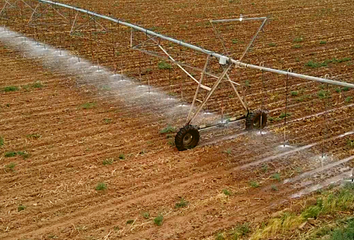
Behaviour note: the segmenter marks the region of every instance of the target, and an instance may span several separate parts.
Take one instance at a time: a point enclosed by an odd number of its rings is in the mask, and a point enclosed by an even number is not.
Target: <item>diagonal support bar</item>
[[[156,40],[155,42],[159,47],[171,60],[173,62],[184,72],[197,83],[199,84],[199,81],[195,79],[192,75],[179,64],[175,61],[173,57],[169,54],[168,53],[160,44],[156,43]],[[201,85],[200,87],[206,90],[211,91],[211,88],[208,87],[204,85]]]
[[[253,44],[260,32],[264,27],[267,21],[267,18],[265,18],[261,25],[256,33],[253,37],[246,49],[239,60],[239,61],[243,61],[242,60],[245,56]]]
[[[228,74],[226,74],[226,76],[232,87],[237,96],[237,97],[241,103],[244,109],[245,109],[248,113],[249,109],[247,105],[243,100],[240,95],[237,89],[234,84],[234,83],[230,78]]]
[[[202,84],[203,78],[204,80],[205,73],[207,69],[207,67],[209,63],[210,55],[208,55],[205,65],[202,72],[201,73],[201,77],[195,93],[189,113],[188,113],[186,125],[188,125],[190,122],[190,117],[194,107],[194,105],[197,99],[197,96],[199,92],[200,88]]]
[[[202,103],[194,114],[193,116],[188,123],[189,124],[193,121],[205,105],[214,92],[216,90],[220,83],[223,79],[231,67],[233,65],[229,65],[223,72],[216,82],[214,84],[210,91],[207,95],[205,99],[204,99]]]

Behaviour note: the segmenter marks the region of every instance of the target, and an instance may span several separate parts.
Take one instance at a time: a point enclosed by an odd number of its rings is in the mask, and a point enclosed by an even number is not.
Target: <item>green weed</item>
[[[176,129],[173,127],[169,125],[168,126],[161,130],[160,131],[161,134],[169,133],[173,133],[176,132]]]
[[[354,140],[352,140],[348,139],[347,144],[348,147],[350,148],[354,148]]]
[[[12,163],[10,163],[6,165],[5,164],[5,168],[9,170],[14,171],[16,166],[16,163],[10,162]]]
[[[352,60],[351,58],[347,57],[340,59],[332,58],[334,59],[326,59],[326,60],[322,62],[317,62],[311,60],[304,65],[313,68],[325,67],[329,65],[327,64],[333,64],[347,62]]]
[[[38,81],[33,84],[32,85],[33,88],[42,88],[43,86],[44,85],[40,82]]]
[[[309,95],[304,95],[296,99],[298,102],[302,102],[311,98],[311,96]]]
[[[225,238],[223,233],[219,233],[215,236],[215,240],[225,240]]]
[[[134,220],[130,219],[132,220],[129,220],[125,223],[128,224],[133,224],[134,222]]]
[[[272,191],[278,191],[278,189],[276,185],[272,185],[271,187]]]
[[[103,182],[101,182],[97,184],[95,188],[98,192],[99,191],[106,190],[107,188],[107,184]]]
[[[103,160],[102,164],[105,166],[108,165],[112,165],[114,163],[114,159],[112,158],[107,159]]]
[[[17,152],[17,155],[22,156],[23,159],[25,159],[29,158],[30,155],[26,152],[24,151],[21,151]]]
[[[158,64],[158,68],[161,69],[165,70],[172,69],[172,66],[168,63],[164,61],[160,61]]]
[[[5,141],[3,137],[1,135],[0,137],[0,148],[4,145]]]
[[[18,206],[18,212],[25,210],[27,207],[21,204]]]
[[[180,201],[175,204],[175,208],[183,208],[185,207],[190,203],[183,198],[180,198]]]
[[[262,172],[266,173],[268,170],[268,165],[267,164],[263,164],[261,168],[262,170]]]
[[[268,46],[271,47],[275,47],[276,45],[276,43],[269,43]]]
[[[89,103],[85,103],[79,106],[79,108],[84,109],[91,109],[95,107],[96,105],[96,103],[94,102],[87,102]]]
[[[164,219],[162,214],[158,215],[155,219],[154,217],[154,222],[157,226],[161,226],[163,222],[163,218]]]
[[[226,149],[228,150],[222,151],[229,156],[231,155],[232,151],[231,149]]]
[[[150,213],[149,212],[146,212],[142,213],[142,215],[145,219],[149,219],[150,217]]]
[[[354,219],[351,219],[346,227],[342,229],[336,229],[331,235],[330,240],[349,240],[354,239]]]
[[[12,92],[20,90],[19,89],[19,87],[15,86],[6,86],[8,87],[4,87],[3,91],[8,92]]]
[[[329,91],[321,90],[320,90],[317,95],[319,95],[317,96],[321,99],[326,99],[330,97],[330,92]]]
[[[249,185],[254,188],[257,188],[261,185],[256,181],[251,181],[250,180]]]
[[[321,46],[322,45],[328,43],[325,41],[320,41]]]
[[[291,113],[281,113],[279,116],[280,119],[284,119],[286,116],[288,118],[289,117],[293,114]]]
[[[112,119],[104,119],[104,121],[107,125],[108,124],[112,122]]]
[[[351,97],[347,97],[345,100],[346,104],[347,103],[351,102],[353,98]]]
[[[308,67],[315,68],[324,67],[328,65],[324,62],[323,63],[315,62],[311,60],[311,61],[308,62],[304,65]]]
[[[120,154],[119,157],[120,160],[124,160],[125,159],[125,155],[124,154]]]
[[[302,42],[305,40],[301,37],[297,37],[293,39],[293,42]]]
[[[299,93],[296,91],[291,91],[291,96],[298,96]]]
[[[293,48],[297,49],[302,48],[302,45],[298,44],[294,45],[293,44]]]
[[[26,135],[27,138],[32,139],[37,139],[41,137],[41,135],[39,134],[30,134]]]
[[[231,192],[227,189],[223,189],[222,191],[224,195],[229,196],[231,196]]]
[[[272,177],[273,179],[278,181],[279,183],[281,180],[280,173],[276,173],[272,175]]]
[[[17,152],[16,152],[10,151],[12,152],[7,152],[5,153],[5,157],[15,157],[17,154]]]

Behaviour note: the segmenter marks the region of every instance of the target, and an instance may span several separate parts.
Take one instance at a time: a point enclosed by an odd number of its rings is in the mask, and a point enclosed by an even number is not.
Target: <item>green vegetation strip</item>
[[[298,213],[292,212],[283,212],[277,217],[273,218],[262,224],[254,231],[250,237],[250,239],[272,239],[275,237],[281,239],[288,239],[284,236],[295,234],[293,233],[298,230],[298,234],[308,234],[300,239],[314,239],[321,238],[325,236],[330,237],[330,239],[354,239],[354,238],[344,238],[346,236],[354,233],[354,223],[353,219],[348,222],[345,220],[354,210],[354,184],[348,184],[341,189],[323,193],[317,200],[316,204],[308,206]],[[344,222],[343,226],[339,228],[321,228],[317,227],[323,222],[321,220],[336,222],[337,220]],[[306,227],[307,231],[303,231]]]

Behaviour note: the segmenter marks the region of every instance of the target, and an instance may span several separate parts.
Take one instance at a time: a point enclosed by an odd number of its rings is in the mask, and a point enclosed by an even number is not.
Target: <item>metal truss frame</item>
[[[105,20],[131,28],[130,41],[130,48],[167,60],[175,65],[197,84],[196,90],[194,96],[186,121],[186,126],[192,123],[223,80],[230,83],[232,89],[235,93],[245,111],[249,111],[247,104],[242,98],[237,88],[240,84],[232,80],[228,73],[234,66],[239,72],[241,68],[248,68],[258,70],[264,72],[269,72],[307,80],[317,82],[345,87],[354,88],[354,84],[323,78],[305,75],[266,67],[259,65],[248,64],[242,61],[252,46],[260,32],[262,31],[268,19],[267,17],[244,18],[241,14],[240,18],[228,19],[210,20],[215,33],[221,42],[226,53],[222,54],[202,48],[198,46],[181,41],[127,22],[80,8],[57,2],[46,0],[30,0],[38,3],[34,9],[23,0],[17,0],[12,4],[7,0],[5,0],[5,4],[0,12],[0,17],[7,7],[14,7],[17,2],[22,2],[27,6],[33,10],[28,24],[32,21],[34,16],[37,12],[38,7],[42,4],[49,5],[43,12],[44,14],[48,8],[52,8],[59,15],[71,24],[70,34],[86,26],[88,22],[92,20],[101,27],[102,32],[107,30],[98,20]],[[216,28],[214,24],[228,22],[242,22],[245,21],[263,21],[254,35],[239,59],[234,59],[230,57],[226,48],[223,40]],[[196,68],[185,63],[179,62],[161,45],[160,40],[164,40],[206,55],[206,61],[203,69]],[[220,65],[223,69],[222,73],[218,75],[208,72],[208,65],[212,57],[217,59]],[[64,16],[56,7],[58,7],[76,12],[73,22]],[[135,45],[134,44],[134,30],[146,34],[147,39]],[[89,21],[80,25],[76,26],[79,13],[89,15]],[[206,75],[210,76],[216,79],[211,88],[205,85],[204,86],[203,81]],[[144,47],[147,42],[154,44],[161,52],[159,53],[146,50]],[[200,80],[196,79],[186,68],[201,71]],[[203,100],[196,99],[201,89],[206,90],[207,94]],[[201,104],[194,110],[196,102]]]

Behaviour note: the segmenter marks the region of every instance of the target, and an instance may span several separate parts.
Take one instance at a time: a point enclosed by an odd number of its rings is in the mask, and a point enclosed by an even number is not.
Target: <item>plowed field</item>
[[[0,239],[213,239],[217,233],[248,222],[251,229],[277,210],[297,206],[298,202],[296,198],[348,175],[353,166],[354,116],[354,99],[353,90],[288,78],[289,92],[285,93],[285,77],[246,70],[233,73],[233,78],[243,84],[246,99],[252,109],[263,107],[270,111],[270,123],[263,133],[243,131],[244,122],[236,123],[231,128],[215,128],[201,132],[200,147],[179,153],[173,145],[173,135],[161,132],[171,120],[151,109],[132,103],[128,104],[113,93],[104,95],[95,84],[78,84],[81,80],[79,76],[43,66],[41,59],[31,59],[0,42],[0,233]],[[291,68],[296,72],[319,76],[327,74],[338,79],[353,83],[354,58],[353,15],[354,8],[351,1],[257,1],[252,2],[232,1],[93,1],[73,0],[64,2],[104,14],[108,14],[216,51],[223,51],[207,20],[238,17],[240,13],[249,16],[271,16],[271,21],[247,58],[247,62],[283,69]],[[69,37],[70,26],[61,24],[53,10],[40,16],[46,24],[28,25],[29,10],[20,2],[23,15],[11,15],[16,9],[8,10],[8,20],[1,19],[2,24],[37,40],[71,52],[114,71],[118,71],[176,97],[182,96],[184,102],[191,102],[194,87],[176,67],[170,70],[158,69],[159,61],[127,48],[128,41],[110,45],[120,33],[126,40],[131,33],[107,24],[111,35],[99,37],[93,34],[94,24],[78,35]],[[220,30],[236,57],[246,45],[253,32],[226,24]],[[206,109],[221,115],[220,106],[226,106],[228,115],[242,110],[228,90],[220,89]],[[192,62],[201,69],[206,58],[176,49],[170,52],[177,54],[180,61]],[[287,124],[284,132],[285,95],[288,95]],[[284,134],[288,145],[283,146]],[[27,2],[33,6],[35,1]]]

